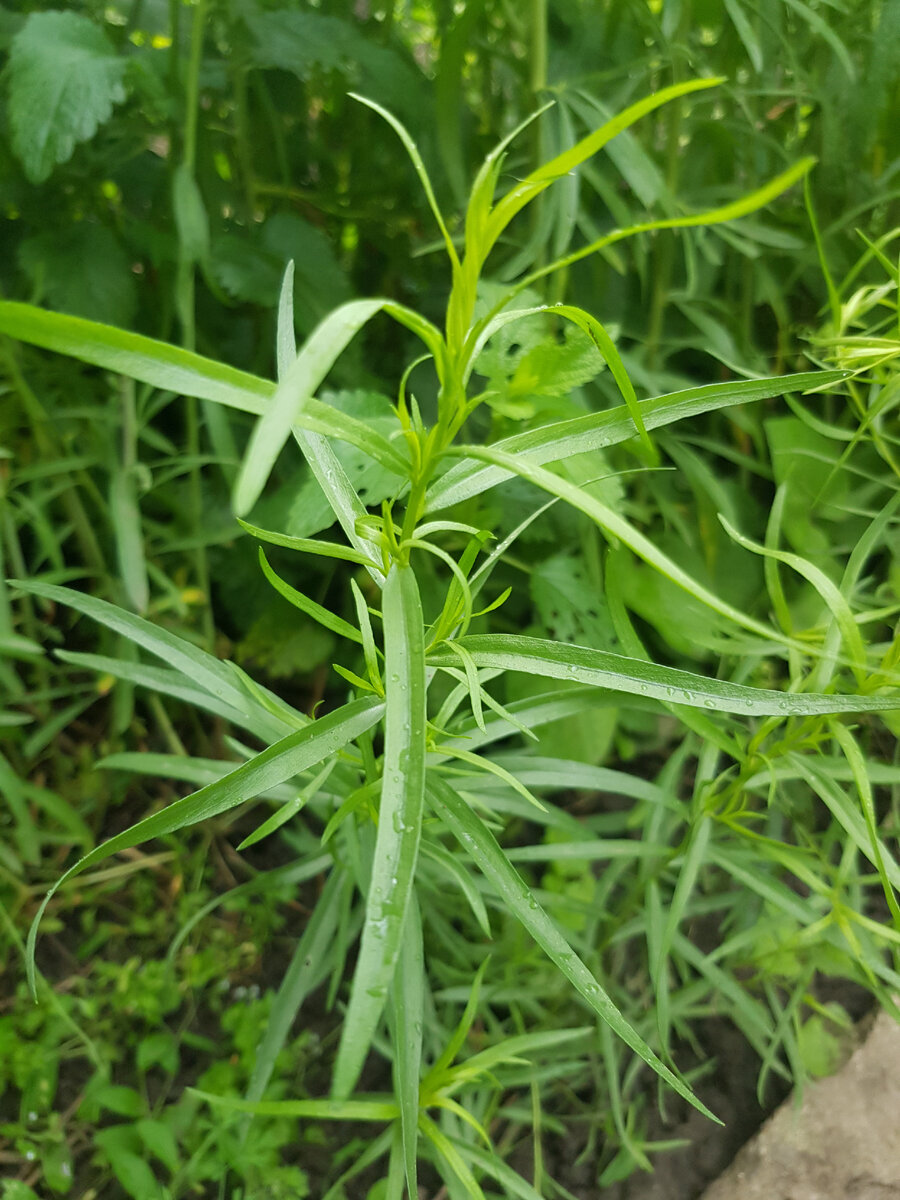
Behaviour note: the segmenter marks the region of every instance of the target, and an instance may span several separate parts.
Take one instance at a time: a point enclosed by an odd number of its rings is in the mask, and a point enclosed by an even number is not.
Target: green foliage
[[[566,1194],[542,1164],[546,1132],[578,1137],[603,1186],[651,1164],[654,1074],[701,1111],[705,1016],[727,1015],[760,1057],[760,1084],[829,1070],[843,1047],[846,1013],[819,998],[826,977],[892,1008],[897,986],[896,768],[885,749],[897,727],[896,234],[885,227],[897,149],[887,112],[892,15],[873,0],[861,25],[805,5],[562,5],[542,27],[539,6],[417,7],[191,6],[114,6],[99,16],[38,11],[0,23],[9,98],[1,200],[6,218],[0,364],[11,403],[3,405],[0,558],[0,607],[4,935],[26,960],[41,1006],[18,996],[0,1020],[1,1077],[20,1189],[122,1195],[356,1195],[402,1200],[426,1180],[457,1198]],[[849,213],[845,122],[864,80],[867,106],[856,132],[866,207]],[[822,299],[829,315],[800,354],[793,337]],[[837,229],[862,221],[868,230],[857,252]],[[449,287],[442,293],[433,251],[446,251]],[[78,965],[51,957],[58,944],[77,948]],[[800,197],[815,152],[824,162]]]
[[[123,82],[126,66],[100,28],[87,17],[75,12],[32,12],[12,40],[9,57],[9,111],[14,148],[31,182],[41,183],[52,173],[53,167],[70,159],[77,144],[93,137],[99,127],[112,117],[113,106],[126,100]]]

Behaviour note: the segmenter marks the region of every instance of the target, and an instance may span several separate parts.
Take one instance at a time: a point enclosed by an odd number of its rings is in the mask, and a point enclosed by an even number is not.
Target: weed
[[[670,1062],[674,1040],[712,988],[728,996],[742,1028],[772,1070],[779,1044],[800,1059],[794,1025],[820,955],[830,953],[888,1003],[894,972],[883,962],[898,934],[862,914],[858,857],[871,862],[893,912],[897,866],[880,837],[855,729],[837,717],[897,709],[896,670],[885,658],[875,675],[852,601],[864,553],[836,583],[821,566],[779,545],[792,486],[782,484],[762,543],[723,520],[724,537],[761,559],[776,621],[761,620],[702,581],[628,517],[610,484],[568,470],[569,460],[629,443],[644,466],[661,461],[652,435],[689,417],[838,383],[841,369],[691,388],[640,402],[610,331],[583,310],[567,304],[512,306],[537,281],[638,234],[726,222],[753,213],[806,175],[808,158],[744,197],[700,213],[642,220],[612,231],[492,292],[479,286],[487,258],[520,212],[641,117],[716,85],[715,78],[671,85],[639,101],[495,197],[506,150],[527,121],[489,154],[473,184],[460,237],[451,234],[416,146],[396,117],[367,100],[402,139],[423,187],[450,263],[452,281],[443,329],[395,300],[352,300],[325,317],[296,352],[291,269],[282,286],[277,335],[278,385],[152,339],[10,301],[0,304],[1,331],[162,389],[258,417],[233,487],[233,511],[260,541],[352,564],[350,619],[296,589],[260,554],[261,570],[283,597],[337,638],[349,660],[335,667],[350,689],[345,703],[312,720],[229,663],[127,609],[41,579],[15,582],[19,593],[81,612],[166,665],[155,668],[136,658],[79,656],[80,664],[198,705],[267,744],[261,752],[231,742],[244,761],[231,770],[185,760],[170,770],[209,781],[89,851],[50,889],[31,928],[27,962],[32,988],[39,985],[33,956],[40,919],[60,887],[117,853],[233,811],[264,795],[282,805],[241,843],[249,846],[305,811],[324,825],[320,843],[306,837],[305,862],[328,879],[270,1009],[248,1083],[220,1069],[185,1103],[259,1117],[373,1123],[381,1129],[326,1194],[334,1200],[347,1180],[387,1159],[374,1195],[416,1195],[420,1159],[429,1162],[456,1193],[478,1198],[493,1184],[523,1198],[540,1194],[495,1151],[487,1130],[524,1058],[556,1064],[593,1046],[610,1081],[610,1117],[628,1161],[646,1166],[648,1148],[622,1104],[621,1078],[634,1086],[628,1050],[689,1104],[712,1116]],[[457,518],[462,508],[514,478],[567,505],[608,541],[604,589],[616,650],[511,632],[473,632],[501,618],[508,590],[481,596],[542,505],[513,528],[495,530]],[[538,794],[599,785],[589,764],[498,751],[495,744],[584,710],[595,700],[636,717],[665,714],[689,731],[653,786],[608,771],[602,785],[638,801],[623,820],[581,823]],[[385,425],[314,396],[353,337],[378,314],[389,316],[421,340],[437,384],[433,420],[411,390],[411,362]],[[265,1098],[292,1022],[310,992],[328,979],[336,991],[358,932],[359,945],[328,1098]],[[651,662],[622,599],[638,559],[705,624],[694,635],[701,646],[723,648],[733,678],[717,678]],[[572,999],[600,1023],[502,1035],[499,1005],[525,1028],[514,980],[532,961],[521,948],[499,967],[512,977],[484,1003],[484,940],[496,923],[521,926],[559,972],[549,987],[567,1015]],[[581,371],[604,362],[624,403],[601,413],[554,420],[488,444],[459,440],[483,404],[508,417],[518,394],[542,395],[541,376]],[[295,440],[345,540],[272,532],[247,521],[289,439]],[[783,813],[750,811],[746,797],[784,778],[802,780],[825,801],[847,837],[838,863],[824,847],[785,844]],[[537,315],[572,324],[580,335],[495,376],[484,358],[503,329]],[[702,884],[711,871],[742,883],[766,917],[729,911],[729,936],[716,952],[703,956],[682,932],[689,914],[716,913],[724,901]],[[602,963],[643,936],[654,1019],[631,1019],[603,981]],[[798,947],[792,973],[769,961],[766,979],[785,977],[789,998],[775,1018],[718,965],[728,955],[762,963],[774,942]],[[121,1181],[148,1150],[172,1171],[169,1138],[135,1107],[134,1122],[99,1143]],[[437,1018],[436,959],[468,998],[458,1024]],[[373,1048],[389,1056],[393,1090],[356,1092]],[[508,817],[547,828],[548,837],[505,851],[497,839]],[[336,446],[352,446],[376,479],[364,504]],[[779,576],[783,567],[803,579],[810,619],[799,622]],[[549,681],[537,696],[498,698],[509,672]],[[531,887],[516,863],[562,864],[543,888]],[[711,482],[674,441],[671,456],[699,492]],[[461,1058],[478,1017],[496,1033],[484,1048]],[[618,908],[611,896],[639,887],[644,909]],[[884,536],[885,520],[877,515],[866,525],[866,553]],[[789,666],[790,688],[765,677],[780,657]],[[676,782],[694,759],[692,795],[684,799]],[[807,884],[800,897],[777,877],[784,868]],[[860,791],[861,815],[840,786],[849,777]],[[610,862],[599,881],[586,878],[585,863]],[[452,920],[437,900],[453,885]],[[483,370],[490,386],[478,392],[472,378]],[[819,755],[826,741],[840,752],[837,760]]]

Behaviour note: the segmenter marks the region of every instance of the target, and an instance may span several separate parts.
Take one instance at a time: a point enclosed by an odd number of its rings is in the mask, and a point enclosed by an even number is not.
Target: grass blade
[[[712,1114],[656,1055],[627,1021],[539,904],[530,889],[506,857],[493,835],[456,792],[441,779],[434,777],[429,780],[429,799],[437,814],[453,833],[481,871],[493,884],[509,910],[513,913],[596,1014],[648,1065],[681,1096],[706,1116],[716,1120]]]
[[[276,389],[272,382],[168,344],[107,325],[77,317],[57,313],[19,302],[0,301],[0,331],[21,341],[63,354],[148,384],[161,390],[208,400],[254,414],[262,414]]]
[[[347,1097],[356,1084],[383,1009],[400,950],[413,884],[421,827],[424,796],[426,741],[426,681],[422,610],[415,576],[410,566],[393,566],[384,585],[383,616],[385,651],[385,749],[379,821],[361,945],[334,1074],[333,1093],[336,1098]]]
[[[252,1074],[245,1099],[253,1104],[261,1099],[274,1069],[275,1060],[283,1047],[305,997],[327,976],[329,953],[337,928],[340,891],[349,884],[348,876],[338,870],[332,870],[299,942],[273,1002],[263,1038],[256,1052]]]
[[[103,843],[81,859],[60,877],[47,893],[29,930],[27,967],[29,982],[33,992],[35,985],[34,952],[39,924],[48,903],[58,888],[75,875],[116,853],[150,839],[163,836],[225,812],[317,764],[372,727],[382,718],[383,704],[367,699],[357,700],[289,735],[221,779],[170,805]]]

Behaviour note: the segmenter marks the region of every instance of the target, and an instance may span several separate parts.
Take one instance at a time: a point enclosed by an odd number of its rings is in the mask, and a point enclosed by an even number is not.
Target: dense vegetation
[[[900,982],[898,517],[900,8],[889,0],[675,0],[385,3],[289,0],[90,1],[1,7],[0,495],[0,1195],[122,1197],[507,1198],[592,1196],[667,1161],[673,1122],[709,1103],[723,1023],[746,1042],[761,1105],[835,1064],[854,1018],[871,1002],[892,1010]]]

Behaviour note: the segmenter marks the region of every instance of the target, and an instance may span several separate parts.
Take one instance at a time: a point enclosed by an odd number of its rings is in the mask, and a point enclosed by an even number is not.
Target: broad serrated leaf
[[[598,649],[612,649],[615,642],[615,635],[605,598],[601,590],[592,586],[583,563],[572,555],[558,554],[547,558],[535,568],[530,581],[531,593],[541,621],[548,636],[559,642],[589,646]]]
[[[40,183],[48,178],[54,166],[69,159],[78,143],[89,140],[112,113],[113,106],[126,98],[123,80],[127,60],[116,55],[114,47],[101,29],[87,17],[73,12],[33,12],[12,41],[8,69],[10,118],[13,148],[31,182]]]
[[[19,248],[19,261],[34,287],[56,309],[96,321],[128,325],[134,317],[137,301],[137,291],[129,257],[116,235],[108,227],[83,220],[71,226],[50,229],[24,241]]]
[[[294,214],[282,213],[271,217],[258,229],[227,232],[214,240],[210,268],[218,284],[233,298],[271,308],[277,304],[285,262],[293,261],[295,265],[293,281],[294,317],[297,328],[304,334],[309,332],[327,312],[351,298],[351,288],[329,241],[322,232]]]
[[[246,18],[252,37],[251,54],[255,64],[286,70],[304,80],[319,72],[339,72],[369,95],[387,105],[417,116],[421,109],[421,88],[417,74],[407,61],[391,47],[377,45],[371,38],[363,35],[357,25],[340,17],[312,11],[300,11],[285,8],[280,11],[250,13]]]

